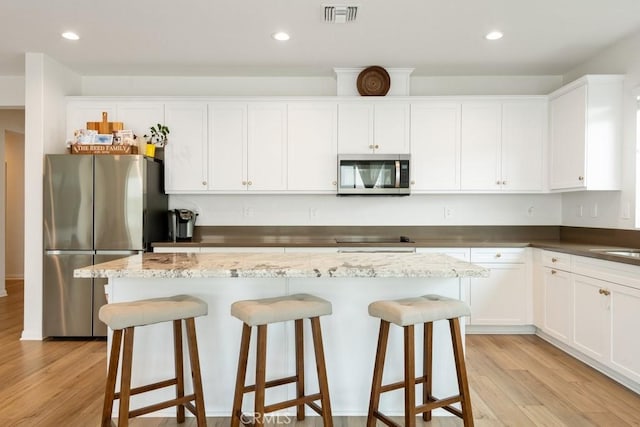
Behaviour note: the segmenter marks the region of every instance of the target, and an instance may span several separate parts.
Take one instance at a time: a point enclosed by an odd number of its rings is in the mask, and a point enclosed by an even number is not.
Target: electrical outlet
[[[583,215],[583,207],[582,205],[578,205],[576,208],[576,216],[578,217],[582,217]]]
[[[253,217],[254,215],[254,209],[250,207],[245,207],[243,210],[243,216],[246,217]]]
[[[530,217],[534,216],[534,206],[529,206],[527,210],[527,215]]]
[[[453,208],[449,207],[445,207],[444,210],[444,218],[447,219],[452,218],[454,214],[455,213]]]
[[[309,218],[312,219],[316,218],[317,216],[317,209],[315,208],[309,208]]]
[[[598,204],[596,203],[592,206],[590,214],[592,218],[597,218],[598,216]]]

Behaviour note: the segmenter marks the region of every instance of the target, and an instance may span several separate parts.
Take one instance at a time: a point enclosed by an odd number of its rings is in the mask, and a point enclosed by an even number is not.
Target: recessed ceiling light
[[[62,32],[62,37],[68,40],[79,40],[80,37],[75,33],[73,32],[64,32],[63,34]]]
[[[499,31],[491,31],[484,37],[488,40],[497,40],[503,37],[503,33]]]
[[[290,39],[290,35],[284,32],[277,32],[273,34],[272,33],[272,38],[279,41],[286,41]]]

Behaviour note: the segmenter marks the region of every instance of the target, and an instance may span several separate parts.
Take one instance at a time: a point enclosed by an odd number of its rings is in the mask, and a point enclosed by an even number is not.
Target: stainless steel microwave
[[[410,195],[410,154],[343,154],[338,156],[338,195]]]

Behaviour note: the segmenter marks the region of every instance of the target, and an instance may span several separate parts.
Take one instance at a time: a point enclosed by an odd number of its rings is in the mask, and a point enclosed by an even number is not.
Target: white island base
[[[230,416],[238,361],[242,323],[230,315],[230,306],[234,301],[278,296],[297,293],[309,293],[332,301],[333,314],[320,317],[333,416],[361,416],[367,414],[380,319],[368,316],[368,304],[374,301],[435,294],[462,299],[461,277],[487,277],[486,269],[439,254],[328,254],[321,259],[308,255],[243,254],[240,260],[238,254],[201,254],[197,256],[180,254],[146,254],[76,270],[75,277],[109,277],[108,294],[111,303],[182,294],[197,296],[208,303],[208,315],[196,319],[196,325],[207,416]],[[135,328],[132,387],[169,378],[173,369],[172,335],[171,323],[166,323]],[[433,394],[437,397],[447,397],[458,393],[448,322],[442,321],[434,323]],[[268,325],[267,380],[292,375],[295,371],[293,321]],[[391,325],[383,382],[400,381],[403,377],[402,328]],[[309,321],[305,321],[305,379],[307,393],[318,390]],[[389,415],[403,415],[403,391],[382,395],[380,410]],[[172,396],[174,389],[170,388],[132,397],[131,408],[145,406]],[[295,384],[268,389],[267,403],[295,398]],[[253,383],[255,368],[255,330],[248,365],[247,383]],[[416,366],[420,370],[422,327],[416,326]],[[253,394],[246,394],[242,411],[252,412]],[[173,417],[175,409],[170,408],[152,415]],[[252,258],[254,267],[236,265],[250,262]],[[187,390],[191,387],[190,378],[186,378]],[[305,262],[314,267],[300,268]],[[439,409],[435,414],[449,414]]]
[[[230,315],[230,305],[237,300],[269,297],[297,293],[310,293],[331,301],[334,314],[321,317],[322,331],[332,408],[334,416],[367,414],[380,319],[369,317],[367,310],[368,304],[376,300],[400,298],[434,293],[454,298],[462,298],[459,279],[424,279],[420,278],[384,279],[346,278],[332,279],[147,279],[113,278],[108,288],[111,303],[186,293],[201,298],[209,304],[209,316],[196,318],[196,323],[207,416],[229,416],[231,411],[242,325],[241,321]],[[132,385],[168,378],[173,368],[171,323],[136,328],[134,351]],[[292,375],[295,371],[293,321],[268,325],[267,379]],[[457,395],[457,384],[447,321],[434,324],[434,364],[433,395],[438,396]],[[402,328],[391,325],[384,382],[400,381],[403,377]],[[306,391],[318,390],[309,321],[305,321],[305,371]],[[384,394],[380,405],[382,412],[392,415],[403,415],[403,392]],[[132,408],[158,402],[158,397],[171,398],[174,389],[169,388],[156,392],[132,397]],[[296,385],[286,385],[267,390],[267,402],[294,399]],[[248,365],[247,383],[252,382],[255,369],[255,330]],[[416,328],[416,364],[421,370],[421,327]],[[247,394],[242,410],[252,412],[253,403],[252,394]],[[163,412],[170,417],[175,411],[171,408]],[[315,415],[314,411],[308,410],[309,415]]]

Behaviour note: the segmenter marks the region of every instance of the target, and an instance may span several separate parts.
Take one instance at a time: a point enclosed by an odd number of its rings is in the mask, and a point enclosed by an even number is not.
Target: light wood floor
[[[467,335],[467,361],[476,426],[640,426],[640,396],[630,391],[543,341],[535,336]],[[9,297],[0,298],[0,426],[47,426],[82,427],[99,425],[106,365],[106,345],[104,341],[19,341],[22,325],[22,281],[8,281],[7,286]],[[132,420],[131,425],[145,427],[178,426],[173,418],[140,418]],[[454,417],[437,417],[430,424],[419,421],[418,425],[438,427],[461,426],[461,420]],[[335,417],[335,427],[364,427],[364,417]],[[320,417],[308,417],[306,421],[294,424],[306,427],[321,427]],[[229,418],[209,418],[208,426],[228,426]],[[182,426],[194,427],[195,423],[190,417]]]

